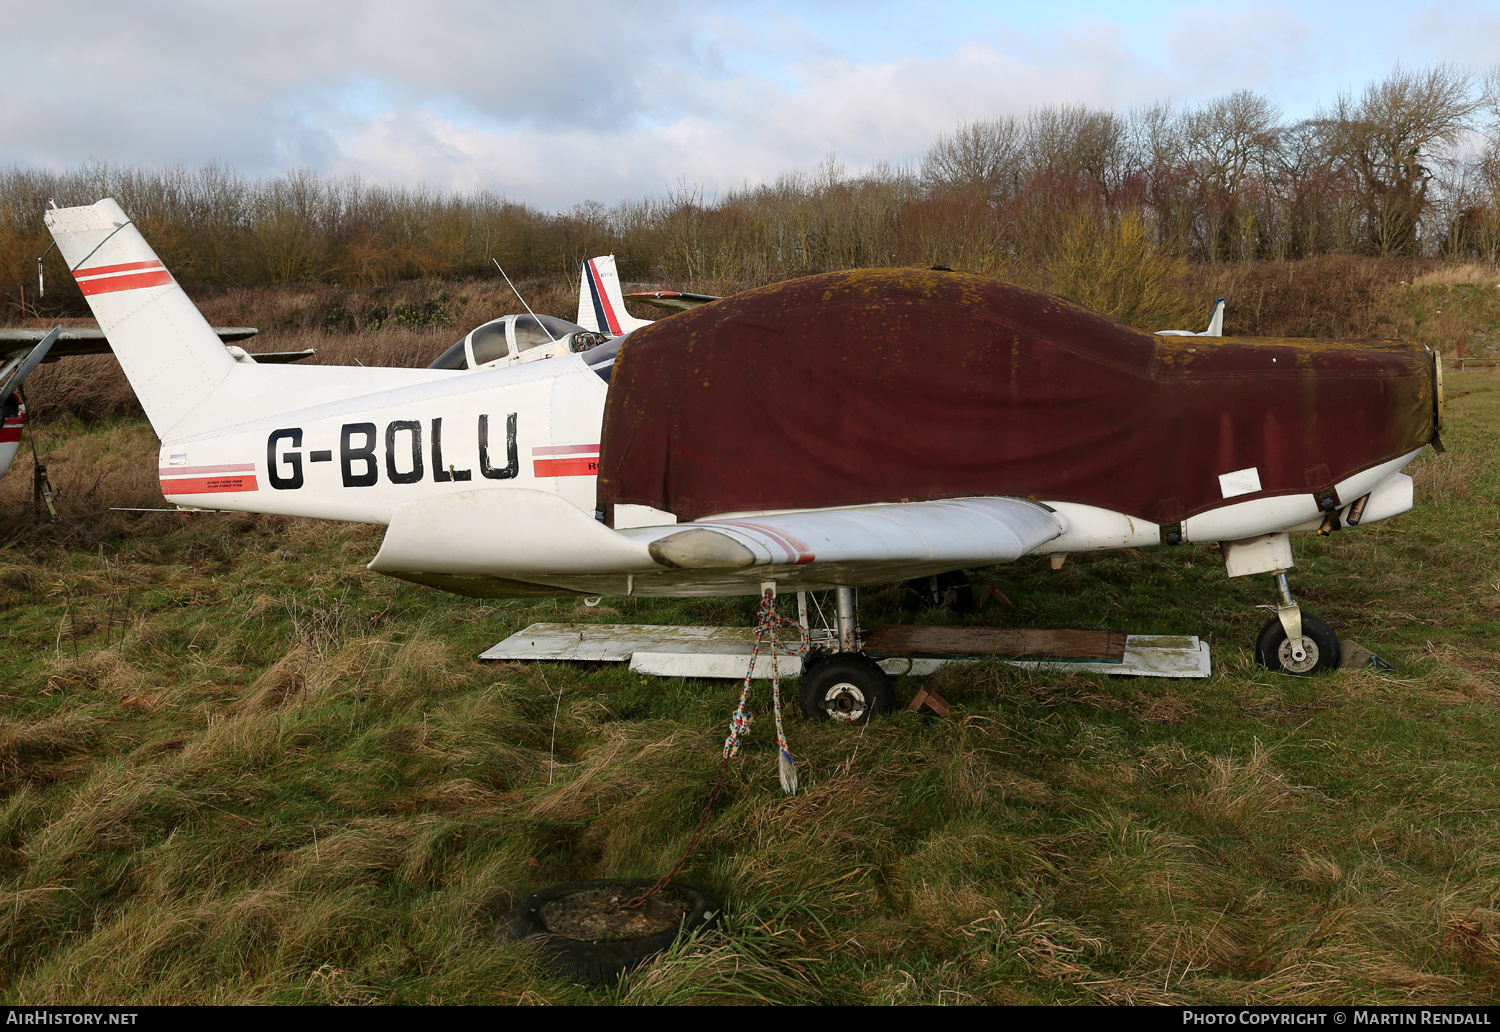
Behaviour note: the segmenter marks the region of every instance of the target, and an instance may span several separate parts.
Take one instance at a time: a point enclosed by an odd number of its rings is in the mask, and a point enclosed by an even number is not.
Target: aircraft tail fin
[[[1224,298],[1216,298],[1208,327],[1201,335],[1210,336],[1222,336],[1223,320],[1226,302]]]
[[[608,255],[589,259],[583,263],[581,280],[577,323],[592,331],[617,337],[652,322],[633,317],[626,311],[614,256]]]
[[[189,416],[234,371],[236,364],[220,339],[114,199],[105,198],[94,205],[48,210],[44,221],[160,438],[178,436],[194,422]]]
[[[1224,298],[1217,298],[1214,302],[1208,327],[1204,331],[1198,332],[1183,330],[1161,330],[1155,332],[1160,336],[1222,336],[1223,320],[1226,302]]]

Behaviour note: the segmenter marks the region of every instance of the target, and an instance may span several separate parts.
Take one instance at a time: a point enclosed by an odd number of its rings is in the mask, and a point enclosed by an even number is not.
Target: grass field
[[[684,879],[725,901],[724,926],[607,990],[551,977],[525,944],[493,945],[496,919],[524,895],[565,879],[659,874],[686,844],[707,794],[739,686],[729,682],[646,679],[615,666],[481,665],[476,653],[534,620],[749,624],[754,600],[472,602],[367,573],[380,529],[273,517],[109,512],[110,506],[158,506],[150,428],[129,418],[47,424],[43,439],[66,519],[35,524],[23,463],[0,484],[0,1000],[15,1003],[1112,1003],[1489,1003],[1500,987],[1500,566],[1495,559],[1500,373],[1451,374],[1447,455],[1417,461],[1417,509],[1390,522],[1297,543],[1293,586],[1306,607],[1396,666],[1295,680],[1253,666],[1250,647],[1273,593],[1267,577],[1227,581],[1217,549],[1202,546],[1074,557],[1058,572],[1042,558],[975,573],[1014,601],[981,612],[980,623],[1200,634],[1213,643],[1215,675],[1202,683],[1030,673],[990,664],[948,668],[930,680],[956,705],[947,719],[902,712],[858,730],[789,721],[803,789],[791,799],[779,792],[768,720],[753,732]],[[956,619],[908,611],[899,588],[862,593],[863,623]],[[918,684],[897,682],[900,704]]]

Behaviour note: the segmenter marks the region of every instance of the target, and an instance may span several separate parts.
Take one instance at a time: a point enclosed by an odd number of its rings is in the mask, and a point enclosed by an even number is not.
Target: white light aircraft
[[[561,356],[589,352],[652,322],[633,317],[626,311],[613,255],[591,258],[583,263],[577,319],[574,323],[552,316],[531,313],[506,315],[483,323],[443,353],[427,368],[454,370],[500,369]],[[617,344],[586,359],[594,367],[607,367],[619,349]]]
[[[75,278],[90,285],[87,298],[160,439],[159,473],[163,494],[181,506],[286,514],[384,525],[387,530],[371,570],[472,596],[697,596],[759,593],[769,587],[838,593],[839,690],[868,698],[877,712],[890,690],[877,666],[860,656],[852,589],[1041,555],[1197,541],[1222,541],[1229,575],[1271,573],[1281,600],[1258,645],[1262,663],[1291,672],[1323,670],[1338,664],[1338,641],[1326,624],[1302,612],[1288,590],[1289,532],[1373,522],[1406,511],[1412,504],[1411,480],[1400,472],[1437,428],[1434,410],[1414,450],[1358,470],[1321,495],[1262,493],[1256,469],[1225,469],[1213,484],[1213,506],[1172,523],[1153,523],[1110,509],[1045,497],[959,497],[774,511],[718,512],[687,522],[652,506],[616,504],[606,526],[595,496],[603,419],[615,346],[554,350],[548,361],[487,364],[468,337],[465,367],[421,369],[267,365],[236,362],[119,206],[109,198],[92,205],[47,211],[45,220]],[[583,327],[589,333],[625,331],[619,322]]]

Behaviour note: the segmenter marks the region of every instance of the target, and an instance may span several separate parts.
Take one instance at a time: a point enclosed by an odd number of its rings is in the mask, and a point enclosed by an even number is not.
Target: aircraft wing
[[[774,580],[789,590],[879,584],[974,565],[1010,562],[1038,549],[1067,530],[1064,516],[1041,505],[1019,498],[979,497],[771,514],[614,531],[550,492],[514,488],[465,491],[411,503],[396,511],[371,570],[473,596],[505,597],[564,593],[657,595],[758,593],[761,581]]]
[[[985,565],[1013,561],[1060,535],[1066,529],[1059,514],[1034,502],[1012,498],[967,498],[798,512],[741,518],[697,520],[649,542],[648,551],[661,566],[674,569],[733,568],[831,563],[846,564],[928,563]]]
[[[14,390],[18,390],[24,381],[47,356],[56,343],[61,331],[61,327],[56,327],[50,331],[46,332],[38,343],[25,350],[18,349],[15,353],[4,356],[0,364],[0,398],[9,401],[9,396]],[[8,469],[9,458],[6,463]]]
[[[673,291],[651,291],[627,294],[626,298],[646,304],[673,310],[686,310],[722,299],[716,296],[696,294]]]
[[[53,362],[65,357],[110,353],[111,349],[102,330],[88,327],[63,328],[58,339],[46,355],[45,362]],[[49,330],[24,328],[0,328],[0,356],[31,349],[46,336]],[[258,333],[258,329],[249,327],[216,327],[215,331],[226,344],[251,337]],[[278,361],[273,357],[253,356],[259,361]],[[295,361],[295,358],[285,358],[280,361]]]

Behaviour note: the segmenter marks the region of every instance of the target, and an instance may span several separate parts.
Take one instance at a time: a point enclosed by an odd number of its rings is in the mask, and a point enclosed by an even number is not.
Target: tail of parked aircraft
[[[1182,330],[1166,330],[1156,331],[1158,335],[1185,336],[1222,336],[1223,319],[1226,302],[1224,298],[1217,298],[1214,302],[1208,327],[1204,331],[1198,332]]]
[[[165,439],[228,378],[237,364],[219,338],[113,198],[88,206],[47,210],[46,223],[155,429]]]
[[[625,308],[614,256],[609,254],[584,261],[581,279],[577,323],[589,330],[619,336],[653,322],[630,316]]]
[[[237,361],[118,204],[108,197],[94,205],[48,210],[45,222],[161,441],[179,440],[302,407],[455,375],[452,371],[349,366],[297,366],[261,364],[242,351]]]
[[[1214,306],[1209,325],[1201,335],[1208,336],[1222,336],[1223,319],[1225,308],[1225,298],[1217,298],[1214,302]]]

